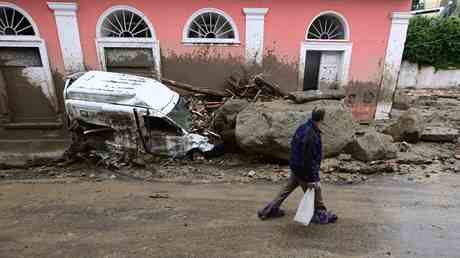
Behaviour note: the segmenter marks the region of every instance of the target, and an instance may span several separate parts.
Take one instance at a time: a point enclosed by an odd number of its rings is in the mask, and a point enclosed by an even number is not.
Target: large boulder
[[[240,112],[249,105],[248,101],[240,99],[231,99],[213,113],[212,127],[215,131],[221,135],[227,150],[231,151],[236,149],[235,132],[237,114]]]
[[[339,154],[346,145],[352,140],[356,126],[352,119],[352,114],[341,101],[333,100],[322,100],[301,104],[294,104],[284,101],[279,101],[256,103],[250,105],[238,114],[236,126],[236,139],[239,146],[244,150],[250,153],[257,153],[281,159],[288,160],[290,155],[290,143],[293,135],[298,127],[309,119],[314,108],[324,108],[326,111],[326,116],[321,127],[324,153],[325,157],[331,157]]]
[[[362,135],[358,135],[355,137],[353,142],[349,144],[346,148],[346,152],[351,154],[354,159],[362,161],[371,161],[393,159],[397,157],[397,147],[393,144],[393,140],[391,136],[379,133],[373,130],[368,130]]]
[[[404,141],[412,143],[415,143],[419,141],[421,137],[424,130],[425,124],[423,117],[418,110],[412,108],[402,114],[400,118],[396,122],[392,124],[384,130],[384,133],[392,136],[395,141],[399,142]]]

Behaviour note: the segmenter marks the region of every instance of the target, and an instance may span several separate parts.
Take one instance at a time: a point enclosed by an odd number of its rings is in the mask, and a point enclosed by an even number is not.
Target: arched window
[[[137,14],[131,11],[122,9],[120,10],[116,10],[106,16],[102,23],[101,31],[101,35],[104,37],[137,38],[151,38],[152,34],[150,30],[148,25],[144,19]]]
[[[20,12],[13,8],[5,6],[1,6],[0,9],[0,36],[35,36],[36,34],[33,26],[29,20]]]
[[[107,71],[133,74],[146,77],[161,78],[161,60],[159,42],[156,37],[155,31],[147,16],[137,9],[133,7],[125,5],[116,5],[105,11],[100,17],[96,26],[96,45],[98,52],[98,58],[101,65],[101,69]]]
[[[325,13],[320,15],[314,19],[309,28],[307,34],[307,40],[348,40],[348,27],[344,17],[336,13],[330,13]]]
[[[183,32],[183,43],[239,43],[239,38],[237,28],[232,18],[222,11],[211,8],[205,8],[194,13],[187,22]]]

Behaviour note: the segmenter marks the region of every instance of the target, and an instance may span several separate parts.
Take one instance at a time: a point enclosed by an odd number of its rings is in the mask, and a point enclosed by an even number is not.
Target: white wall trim
[[[352,49],[352,42],[344,42],[318,41],[314,42],[310,41],[302,41],[300,49],[299,72],[298,81],[298,85],[297,89],[300,91],[303,91],[303,86],[305,69],[306,57],[306,52],[310,50],[311,51],[334,51],[343,52],[341,59],[341,66],[339,74],[339,80],[341,86],[347,86],[349,79],[349,72],[351,63]]]
[[[7,7],[12,8],[19,12],[26,17],[32,26],[36,37],[40,37],[40,33],[38,27],[31,16],[25,10],[14,4],[7,2],[0,2],[0,7]],[[16,37],[14,36],[1,36],[4,37]]]
[[[156,34],[155,28],[146,15],[137,9],[133,7],[126,5],[117,5],[111,7],[102,13],[97,23],[96,28],[96,35],[97,39],[102,37],[102,32],[101,34],[102,29],[102,25],[106,17],[110,15],[112,12],[120,10],[124,10],[132,12],[140,16],[146,23],[150,30],[153,39],[155,40],[157,39]]]
[[[375,116],[375,120],[383,120],[389,118],[393,102],[393,95],[397,85],[398,76],[400,71],[407,33],[409,19],[413,16],[408,12],[396,12],[391,14],[391,28],[389,33],[388,42],[383,73],[383,78],[379,93],[377,106]]]
[[[105,48],[149,48],[152,50],[152,54],[154,58],[155,66],[155,71],[157,78],[161,79],[161,64],[160,49],[160,45],[158,40],[153,40],[150,38],[110,38],[106,37],[96,39],[96,43],[98,58],[100,65],[102,70],[106,71],[107,69],[106,59],[105,52]]]
[[[186,44],[238,44],[240,43],[238,27],[230,15],[219,9],[213,8],[202,8],[193,13],[187,20],[183,29],[182,38],[182,43]],[[234,32],[235,38],[233,39],[199,38],[188,38],[188,32],[189,28],[194,19],[200,15],[207,12],[211,12],[219,14],[226,18],[228,22],[232,27]]]
[[[351,31],[350,26],[347,19],[346,20],[345,16],[338,12],[332,10],[328,10],[322,12],[313,18],[310,22],[307,28],[307,30],[305,36],[305,40],[312,40],[308,38],[308,36],[310,28],[316,19],[324,15],[332,15],[338,18],[341,22],[344,28],[345,32],[345,39],[339,41],[349,41],[350,39]],[[331,41],[329,40],[314,40],[317,41]]]
[[[246,17],[246,25],[245,42],[246,40],[245,49],[245,56],[247,64],[253,64],[255,63],[261,65],[263,61],[264,39],[264,22],[265,16],[269,9],[267,8],[243,8],[243,11]]]
[[[44,40],[38,37],[26,37],[28,39],[24,39],[24,37],[17,36],[15,37],[0,37],[0,47],[35,47],[39,49],[41,59],[47,82],[47,86],[41,89],[45,96],[50,102],[52,106],[56,113],[58,113],[59,109],[57,97],[49,62],[49,59],[46,46]]]
[[[65,71],[67,75],[78,72],[81,72],[85,70],[84,66],[83,55],[78,24],[77,15],[78,5],[74,3],[48,2],[49,8],[54,11],[59,40],[64,63]]]
[[[56,16],[56,13],[61,16],[68,15],[73,17],[78,9],[78,5],[77,3],[57,2],[47,2],[48,5],[50,9],[54,11]]]

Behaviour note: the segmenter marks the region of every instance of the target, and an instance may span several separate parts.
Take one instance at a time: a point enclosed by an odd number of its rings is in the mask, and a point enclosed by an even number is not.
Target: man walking
[[[337,220],[337,216],[327,211],[323,201],[319,174],[322,157],[322,148],[320,127],[325,115],[325,109],[316,109],[312,111],[311,118],[297,129],[291,143],[291,157],[289,162],[291,173],[287,183],[276,197],[262,209],[258,211],[258,217],[262,220],[284,216],[285,212],[279,208],[284,200],[300,185],[304,192],[310,188],[315,189],[315,210],[312,222],[322,224],[333,223]]]

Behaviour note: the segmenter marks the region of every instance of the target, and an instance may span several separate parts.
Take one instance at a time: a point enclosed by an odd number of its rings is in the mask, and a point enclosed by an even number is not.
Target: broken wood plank
[[[225,103],[223,101],[219,101],[215,102],[207,101],[209,102],[205,102],[205,105],[220,105]]]
[[[236,96],[238,95],[229,89],[225,89],[225,91],[229,93],[232,97],[235,96]]]
[[[259,89],[253,100],[253,102],[256,102],[262,91],[262,90]]]
[[[202,118],[206,118],[204,117],[206,116],[197,111],[193,110],[191,112],[196,115]]]
[[[229,96],[227,93],[207,88],[201,88],[195,87],[189,84],[168,79],[164,78],[162,78],[162,82],[176,88],[192,92],[198,93],[215,96],[221,97],[225,97]]]
[[[287,95],[281,90],[279,86],[264,79],[261,75],[257,75],[254,79],[254,82],[260,86],[264,86],[270,89],[276,94],[283,97]]]

